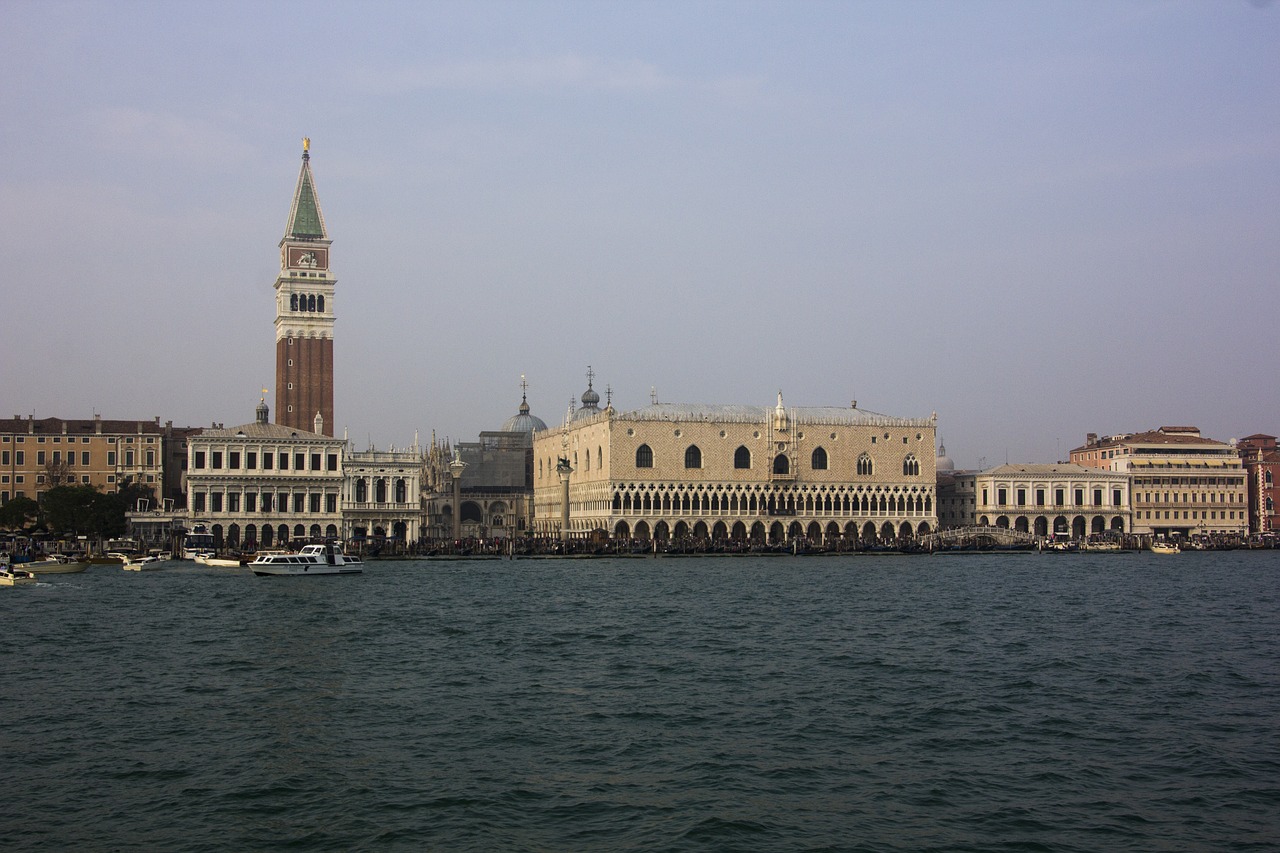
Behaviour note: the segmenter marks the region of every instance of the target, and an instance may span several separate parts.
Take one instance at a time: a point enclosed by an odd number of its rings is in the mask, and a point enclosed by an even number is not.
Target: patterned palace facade
[[[568,474],[568,536],[609,536],[625,539],[685,539],[780,541],[802,538],[817,542],[856,538],[886,540],[927,534],[936,530],[935,417],[919,419],[889,417],[853,407],[784,407],[781,392],[776,406],[656,404],[628,413],[594,407],[598,397],[588,388],[584,404],[562,427],[534,433],[534,523],[539,535],[561,536],[564,516],[564,473]]]

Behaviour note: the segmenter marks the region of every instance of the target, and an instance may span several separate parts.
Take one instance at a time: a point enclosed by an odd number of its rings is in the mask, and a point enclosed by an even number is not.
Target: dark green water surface
[[[267,578],[186,563],[143,574],[102,566],[0,593],[0,782],[6,794],[0,831],[2,851],[561,850],[640,851],[1159,851],[1280,850],[1280,551],[1181,554],[652,559],[370,563],[358,578]]]

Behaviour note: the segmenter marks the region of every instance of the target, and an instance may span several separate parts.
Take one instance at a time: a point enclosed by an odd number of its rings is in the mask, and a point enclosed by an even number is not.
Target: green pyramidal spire
[[[304,148],[301,169],[286,230],[286,237],[298,239],[327,239],[323,218],[315,191],[313,178],[309,162],[309,138],[304,138]]]

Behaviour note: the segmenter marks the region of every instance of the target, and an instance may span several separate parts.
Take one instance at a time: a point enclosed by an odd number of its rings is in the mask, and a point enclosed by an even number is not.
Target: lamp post
[[[460,539],[460,483],[463,472],[468,465],[461,460],[455,449],[455,457],[447,466],[452,477],[453,513],[452,537],[456,541]]]
[[[570,465],[567,457],[559,457],[556,469],[561,481],[562,487],[561,525],[560,538],[562,543],[567,543],[569,536],[569,519],[570,515],[569,490],[570,476],[574,469]]]

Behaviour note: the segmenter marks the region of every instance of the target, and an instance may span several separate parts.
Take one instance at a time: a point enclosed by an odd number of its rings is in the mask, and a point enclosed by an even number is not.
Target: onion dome
[[[578,409],[574,412],[573,419],[576,420],[592,416],[601,413],[598,404],[600,400],[600,395],[594,391],[592,385],[594,377],[594,372],[589,366],[587,374],[588,382],[588,387],[581,397],[582,407]]]

